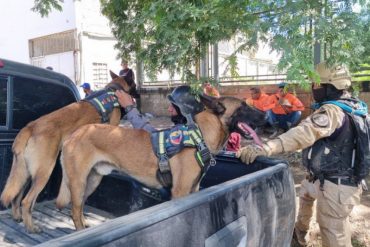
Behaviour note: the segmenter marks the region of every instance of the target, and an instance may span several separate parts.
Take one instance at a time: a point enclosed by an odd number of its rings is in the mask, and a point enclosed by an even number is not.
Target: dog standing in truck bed
[[[39,194],[45,186],[54,168],[58,154],[62,146],[63,141],[73,132],[78,128],[84,125],[93,123],[108,122],[114,125],[118,125],[121,117],[121,110],[114,94],[115,90],[123,90],[132,94],[135,93],[135,83],[132,81],[128,82],[123,78],[111,72],[112,81],[107,85],[105,89],[97,92],[85,99],[81,101],[73,103],[29,123],[19,132],[13,144],[13,164],[6,184],[1,196],[1,201],[6,208],[11,202],[13,217],[17,222],[23,220],[28,232],[35,233],[42,231],[39,227],[32,222],[32,209]],[[22,201],[23,195],[30,181],[31,183],[30,189]]]
[[[72,216],[76,229],[80,230],[86,227],[83,214],[83,207],[86,199],[99,185],[103,176],[108,174],[113,170],[118,170],[127,174],[150,187],[159,188],[166,186],[171,187],[171,193],[173,198],[181,197],[198,190],[202,174],[206,171],[213,154],[217,154],[224,145],[230,133],[236,131],[244,135],[253,132],[249,125],[262,125],[265,121],[265,115],[260,111],[248,106],[241,100],[230,97],[222,97],[218,99],[202,95],[199,102],[182,97],[175,97],[178,90],[184,90],[186,95],[191,91],[180,85],[169,97],[171,103],[177,106],[188,121],[186,125],[176,126],[176,130],[165,137],[158,132],[150,133],[141,129],[133,129],[97,124],[83,126],[75,132],[71,136],[63,145],[61,159],[63,170],[63,178],[57,201],[57,207],[62,208],[72,201]],[[166,146],[161,144],[171,142],[185,147],[171,155],[165,151]],[[196,112],[187,109],[194,109],[194,104],[202,104]],[[195,124],[193,122],[189,115],[194,115]],[[155,148],[158,140],[159,148]],[[168,163],[166,167],[166,156]]]

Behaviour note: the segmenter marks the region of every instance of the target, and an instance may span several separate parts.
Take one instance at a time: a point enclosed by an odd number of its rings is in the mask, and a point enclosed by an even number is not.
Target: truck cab
[[[17,133],[28,123],[42,116],[74,102],[78,101],[80,97],[77,89],[73,82],[66,76],[49,70],[0,58],[0,192],[3,189],[12,164],[12,154],[11,147]]]

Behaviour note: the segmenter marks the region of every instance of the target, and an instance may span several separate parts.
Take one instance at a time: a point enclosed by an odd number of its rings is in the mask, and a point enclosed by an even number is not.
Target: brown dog
[[[33,224],[31,212],[37,197],[47,183],[56,163],[57,156],[64,140],[74,131],[83,125],[101,122],[101,117],[96,109],[93,105],[85,101],[81,101],[73,103],[31,122],[20,131],[13,144],[13,162],[10,174],[1,196],[2,204],[7,207],[11,202],[12,208],[13,218],[17,221],[23,220],[26,227],[29,232],[34,233],[42,231],[39,227]],[[131,91],[135,86],[134,82],[130,85],[122,78],[111,72],[112,81],[107,86],[107,88],[122,88],[127,92]],[[119,108],[114,108],[110,116],[109,123],[115,125],[119,124],[121,113]],[[31,187],[22,202],[22,212],[20,207],[21,201],[25,190],[30,180],[32,181]]]
[[[101,181],[102,177],[108,174],[113,170],[119,170],[131,176],[150,187],[157,188],[162,187],[156,177],[156,173],[158,169],[158,160],[152,149],[150,133],[143,130],[132,129],[98,124],[84,126],[77,130],[63,145],[61,158],[63,170],[63,178],[59,194],[56,201],[57,207],[62,208],[72,201],[72,217],[77,231],[85,228],[83,213],[83,205],[88,196],[94,191]],[[203,135],[204,140],[211,153],[217,154],[228,138],[230,131],[242,131],[236,127],[240,121],[262,125],[265,121],[265,114],[250,107],[240,100],[232,97],[223,97],[218,99],[202,95],[201,100],[208,108],[195,116],[195,121],[198,125]],[[172,198],[178,198],[198,190],[201,169],[194,156],[195,148],[185,148],[169,160],[172,174]]]

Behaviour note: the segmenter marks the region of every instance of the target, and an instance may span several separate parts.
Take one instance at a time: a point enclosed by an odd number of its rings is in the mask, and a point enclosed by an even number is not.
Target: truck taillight
[[[0,68],[4,67],[4,64],[2,60],[0,60]]]

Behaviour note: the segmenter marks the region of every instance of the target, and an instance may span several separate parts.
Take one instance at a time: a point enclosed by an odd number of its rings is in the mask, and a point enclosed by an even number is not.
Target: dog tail
[[[58,209],[62,209],[68,205],[70,203],[71,199],[71,194],[69,188],[69,184],[68,177],[66,173],[65,168],[63,164],[63,151],[62,151],[60,159],[63,172],[62,180],[59,191],[56,201],[56,206]]]
[[[30,175],[26,165],[24,154],[25,149],[27,145],[29,139],[32,134],[32,128],[27,126],[20,131],[15,140],[12,147],[13,153],[13,161],[12,166],[7,182],[3,191],[0,199],[2,203],[7,208],[9,205],[19,193],[23,188],[25,186]]]

